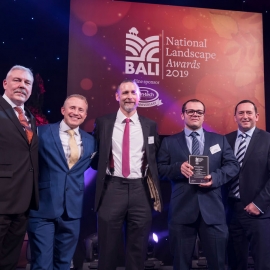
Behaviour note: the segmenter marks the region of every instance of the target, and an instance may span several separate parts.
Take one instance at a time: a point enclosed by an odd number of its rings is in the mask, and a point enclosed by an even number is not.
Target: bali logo
[[[155,90],[150,88],[144,87],[140,87],[141,94],[141,98],[138,107],[148,107],[159,106],[163,104],[161,100],[159,98],[159,93]]]
[[[159,58],[155,56],[159,51],[159,36],[151,36],[144,39],[144,40],[138,37],[138,30],[133,26],[126,35],[126,51],[128,55],[126,56],[125,69],[125,74],[139,74],[155,76],[159,76]]]

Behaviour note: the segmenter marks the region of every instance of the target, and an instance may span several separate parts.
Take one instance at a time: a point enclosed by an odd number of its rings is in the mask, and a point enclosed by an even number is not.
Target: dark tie
[[[192,138],[192,155],[200,155],[199,144],[199,140],[198,142],[197,136],[200,135],[196,132],[192,132],[190,135]]]
[[[14,107],[14,108],[18,113],[18,118],[26,133],[26,134],[29,144],[31,143],[33,135],[33,132],[30,126],[29,125],[27,120],[25,116],[21,107]]]
[[[130,131],[130,127],[129,122],[130,124],[130,119],[128,118],[125,119],[126,124],[125,125],[123,138],[122,149],[122,173],[124,177],[128,177],[130,173],[130,159],[129,161],[130,156],[129,152],[130,148],[130,141],[129,137]]]
[[[239,163],[240,167],[242,166],[243,161],[246,150],[246,138],[247,136],[244,132],[243,134],[239,134],[238,138],[239,137],[243,137],[242,138],[239,145],[238,150],[236,154],[236,157]],[[232,183],[231,187],[231,191],[233,196],[239,198],[240,198],[239,187],[239,179],[237,179]]]
[[[72,129],[70,130],[67,131],[67,132],[70,136],[69,140],[70,154],[68,165],[70,170],[73,166],[74,166],[79,159],[79,151],[78,146],[75,139],[74,134],[74,130]]]

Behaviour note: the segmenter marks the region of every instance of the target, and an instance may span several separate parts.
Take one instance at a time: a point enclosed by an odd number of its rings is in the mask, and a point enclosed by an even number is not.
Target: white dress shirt
[[[59,134],[60,138],[63,148],[67,162],[68,164],[69,162],[70,154],[70,150],[69,141],[70,135],[66,132],[71,129],[64,121],[63,119],[60,124],[59,130]],[[83,147],[81,137],[79,130],[79,127],[76,128],[72,130],[74,130],[74,134],[75,140],[77,144],[79,152],[79,157],[81,157],[83,153]]]
[[[145,152],[143,134],[142,129],[137,112],[134,113],[130,119],[130,174],[127,178],[142,178],[142,170],[141,172],[142,167],[144,154]],[[112,150],[114,165],[114,176],[123,177],[122,172],[122,144],[125,125],[124,121],[127,117],[122,113],[120,108],[117,113],[116,121],[115,121],[112,138]],[[108,167],[107,174],[111,174]]]
[[[30,127],[31,127],[30,118],[25,114],[24,105],[23,103],[21,106],[18,106],[14,103],[4,94],[3,97],[11,106],[14,110],[14,107],[18,107],[22,108],[24,114],[27,120]],[[15,113],[18,118],[19,113],[18,115],[18,113],[15,109],[14,111]]]

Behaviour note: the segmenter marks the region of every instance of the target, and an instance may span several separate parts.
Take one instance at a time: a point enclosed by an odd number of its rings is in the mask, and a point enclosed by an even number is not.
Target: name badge
[[[148,144],[154,144],[154,136],[149,136],[148,139]]]
[[[218,144],[211,146],[210,149],[211,154],[214,154],[220,151],[221,151],[221,149],[219,145],[220,144]]]

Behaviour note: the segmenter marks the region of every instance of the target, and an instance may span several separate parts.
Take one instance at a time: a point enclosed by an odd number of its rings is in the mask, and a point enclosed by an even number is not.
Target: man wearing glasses
[[[183,103],[181,117],[184,122],[185,127],[182,132],[169,137],[164,138],[158,154],[158,167],[161,180],[171,180],[172,189],[171,200],[169,210],[169,234],[171,251],[174,258],[174,270],[190,270],[193,252],[197,235],[198,234],[201,241],[202,247],[207,260],[209,270],[224,270],[225,266],[225,257],[228,234],[225,217],[225,213],[221,195],[221,186],[231,180],[239,171],[239,166],[231,148],[224,136],[204,130],[202,127],[204,121],[205,107],[203,103],[197,99],[193,99]],[[193,168],[187,161],[190,154],[209,156],[209,175],[205,176],[206,183],[197,185],[193,184],[189,184],[189,177],[193,175]]]

